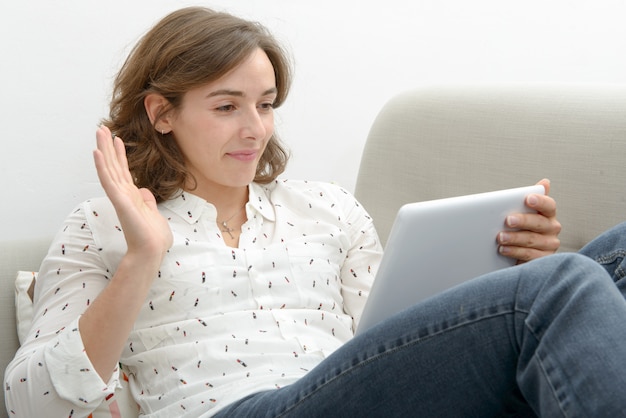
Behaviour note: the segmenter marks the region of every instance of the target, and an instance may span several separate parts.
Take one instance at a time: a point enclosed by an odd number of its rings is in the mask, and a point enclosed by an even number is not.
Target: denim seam
[[[567,417],[568,416],[564,409],[561,401],[558,396],[556,388],[553,383],[553,380],[545,367],[543,360],[543,356],[539,353],[538,346],[533,356],[537,361],[542,372],[544,377],[548,383],[551,390],[552,395],[556,402],[563,417]],[[525,327],[533,337],[535,340],[540,341],[540,340],[536,335],[528,324],[525,324]]]
[[[500,312],[486,315],[476,319],[470,320],[457,324],[423,337],[418,337],[407,342],[384,351],[384,352],[376,354],[354,365],[351,365],[345,370],[322,383],[309,393],[303,397],[277,416],[278,417],[284,416],[300,404],[321,390],[326,385],[343,376],[353,372],[371,362],[388,355],[392,354],[398,350],[405,349],[413,345],[445,333],[450,332],[460,327],[479,322],[501,316],[512,315],[519,312],[515,308],[506,312]]]
[[[621,249],[593,258],[596,262],[602,265],[610,264],[621,258],[622,259],[626,258],[626,250],[621,250]],[[616,277],[623,278],[626,276],[626,272],[620,265],[615,269],[614,274]]]

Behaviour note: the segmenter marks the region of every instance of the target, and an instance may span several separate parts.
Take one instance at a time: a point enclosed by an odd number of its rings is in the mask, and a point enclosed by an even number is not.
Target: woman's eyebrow
[[[218,96],[231,96],[244,97],[245,93],[242,91],[227,89],[220,89],[209,93],[206,97],[208,98]],[[277,87],[273,87],[266,90],[260,95],[264,96],[277,93]]]
[[[266,96],[264,95],[277,94],[278,92],[278,91],[276,87],[273,87],[263,92],[263,94],[261,95]]]

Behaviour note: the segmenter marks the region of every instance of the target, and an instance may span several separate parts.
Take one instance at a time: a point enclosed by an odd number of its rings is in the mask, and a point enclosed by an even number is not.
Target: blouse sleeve
[[[358,325],[366,300],[372,285],[382,257],[383,250],[371,217],[359,202],[352,196],[345,192],[348,199],[345,206],[346,227],[351,240],[351,245],[347,252],[345,261],[341,269],[342,291],[344,302],[344,310],[353,317],[353,330]]]
[[[90,227],[90,221],[86,214],[90,205],[86,202],[77,208],[66,220],[62,229],[55,238],[40,268],[35,290],[33,323],[26,339],[7,368],[5,375],[5,396],[8,409],[12,416],[21,417],[48,416],[86,416],[98,406],[106,396],[112,394],[119,383],[117,369],[108,382],[104,382],[96,372],[85,352],[78,327],[79,317],[107,284],[110,274],[99,254],[99,249]]]

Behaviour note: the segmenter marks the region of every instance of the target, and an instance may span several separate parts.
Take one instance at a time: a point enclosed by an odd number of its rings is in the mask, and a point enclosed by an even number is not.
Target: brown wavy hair
[[[264,26],[258,23],[244,20],[229,14],[201,7],[187,7],[167,15],[142,37],[132,50],[117,75],[114,82],[109,118],[102,121],[117,136],[121,137],[125,144],[130,170],[138,187],[145,187],[153,193],[158,201],[168,200],[185,185],[194,184],[195,180],[186,168],[184,159],[171,133],[162,134],[156,130],[155,125],[166,113],[180,108],[184,94],[190,90],[219,79],[244,61],[258,48],[265,52],[274,68],[277,94],[273,107],[278,107],[286,100],[291,82],[291,64],[284,50]],[[269,183],[284,171],[290,156],[274,132],[257,167],[255,182]],[[168,100],[168,106],[155,118],[154,125],[150,120],[144,106],[144,98],[151,93],[160,94]]]

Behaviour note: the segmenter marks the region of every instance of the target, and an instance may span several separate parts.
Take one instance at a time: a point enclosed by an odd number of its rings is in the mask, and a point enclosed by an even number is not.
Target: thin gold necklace
[[[221,226],[221,232],[225,232],[229,234],[232,240],[233,239],[234,239],[233,233],[231,232],[235,230],[233,228],[229,227],[227,223],[231,220],[245,208],[245,204],[231,216],[227,219],[223,221],[218,221],[218,222]]]

